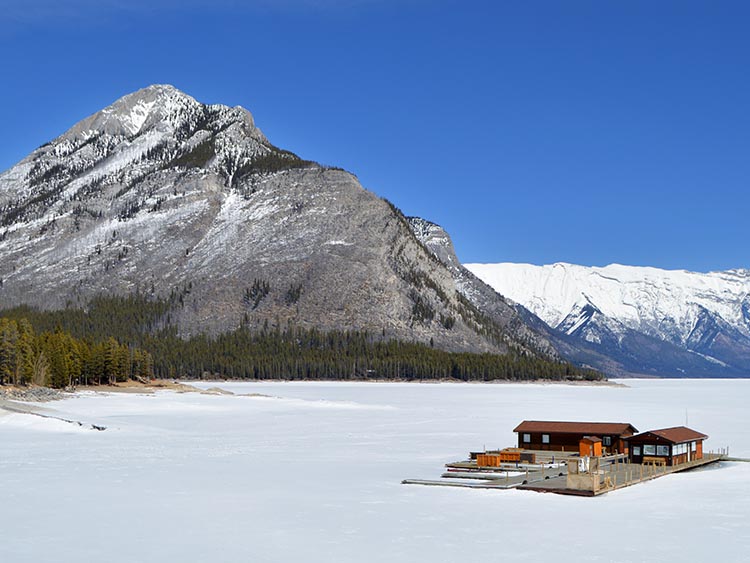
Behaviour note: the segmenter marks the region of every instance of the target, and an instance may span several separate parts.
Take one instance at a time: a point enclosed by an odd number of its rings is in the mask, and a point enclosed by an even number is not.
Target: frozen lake
[[[591,499],[522,492],[401,486],[403,478],[438,478],[446,462],[467,457],[468,450],[514,445],[513,429],[522,419],[629,421],[641,430],[686,424],[709,435],[707,450],[729,446],[733,456],[750,457],[750,381],[628,380],[626,388],[515,384],[291,383],[201,383],[202,387],[220,386],[236,393],[261,393],[274,398],[161,393],[155,395],[91,394],[43,405],[65,416],[108,426],[104,433],[22,414],[0,414],[0,562],[258,562],[262,561],[367,562],[529,561],[744,562],[750,560],[750,463],[733,463],[667,477]]]

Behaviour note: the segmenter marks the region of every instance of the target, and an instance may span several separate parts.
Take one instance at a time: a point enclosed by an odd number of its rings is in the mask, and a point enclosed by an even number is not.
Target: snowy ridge
[[[604,267],[587,267],[563,263],[541,266],[526,264],[499,263],[495,264],[466,264],[467,268],[499,292],[537,315],[551,327],[569,336],[576,336],[588,342],[601,343],[602,330],[606,330],[611,341],[620,342],[633,332],[666,342],[698,355],[712,364],[750,371],[750,356],[745,352],[750,351],[750,273],[746,270],[703,273],[614,264]]]
[[[671,337],[676,335],[684,344],[697,325],[701,311],[706,310],[719,316],[743,334],[750,336],[750,325],[744,315],[742,305],[750,294],[750,276],[743,272],[712,272],[707,274],[684,271],[670,271],[647,267],[633,267],[614,264],[604,267],[587,267],[561,263],[545,266],[502,263],[498,264],[466,264],[468,268],[503,294],[531,310],[551,326],[556,327],[577,307],[592,304],[604,315],[618,320],[630,328],[650,332],[656,335],[665,334],[665,322],[677,329],[668,331]]]

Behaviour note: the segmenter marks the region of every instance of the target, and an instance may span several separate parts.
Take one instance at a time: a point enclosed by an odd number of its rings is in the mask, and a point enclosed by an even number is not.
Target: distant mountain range
[[[680,377],[750,377],[750,270],[703,273],[617,265],[602,267],[587,267],[561,263],[544,266],[502,263],[497,264],[466,264],[467,268],[497,291],[541,318],[558,337],[557,347],[571,360],[592,365],[611,375],[650,375]]]
[[[245,326],[251,329],[292,326],[325,330],[366,330],[380,338],[414,341],[453,351],[517,353],[553,360],[560,357],[545,331],[532,327],[517,309],[457,263],[446,233],[443,256],[434,255],[434,229],[426,222],[406,219],[397,208],[361,187],[355,175],[308,161],[273,145],[256,126],[250,112],[240,107],[205,105],[171,86],[155,85],[126,96],[73,126],[69,131],[40,147],[0,177],[0,307],[28,304],[44,308],[85,307],[93,296],[135,294],[149,298],[178,296],[180,305],[169,316],[182,335],[217,334]]]
[[[700,274],[618,266],[586,268],[564,264],[541,267],[516,264],[461,265],[444,228],[418,217],[408,218],[388,202],[365,190],[351,173],[305,160],[272,144],[255,125],[252,115],[241,107],[203,104],[171,86],[155,85],[125,96],[67,130],[0,175],[0,309],[25,304],[47,309],[86,308],[94,296],[131,295],[180,303],[169,312],[168,320],[183,336],[226,333],[243,326],[255,330],[292,325],[304,329],[367,331],[378,338],[413,341],[452,351],[515,353],[520,357],[570,361],[614,375],[738,376],[750,373],[750,274],[746,271]]]

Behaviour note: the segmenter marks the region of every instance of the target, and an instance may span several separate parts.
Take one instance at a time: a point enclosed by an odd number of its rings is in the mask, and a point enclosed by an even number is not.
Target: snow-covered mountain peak
[[[177,124],[181,115],[197,111],[201,104],[191,97],[170,85],[153,85],[124,96],[102,110],[78,123],[64,136],[68,138],[76,138],[89,132],[95,132],[113,135],[130,137],[155,127],[166,121],[173,127]]]
[[[697,306],[718,314],[734,324],[740,320],[740,311],[736,304],[737,298],[750,294],[750,278],[723,272],[700,273],[683,270],[666,270],[650,267],[639,267],[614,264],[603,267],[590,267],[561,263],[544,266],[501,263],[497,264],[468,264],[468,268],[503,294],[533,311],[552,326],[557,326],[574,307],[590,302],[605,315],[634,326],[648,325],[656,330],[665,318],[670,318],[682,327],[681,337],[688,338]]]
[[[281,167],[279,163],[298,160],[293,154],[274,148],[255,125],[251,114],[245,108],[203,104],[170,85],[153,85],[124,96],[102,110],[75,124],[70,130],[33,152],[19,164],[0,175],[0,227],[27,221],[49,222],[81,206],[80,201],[89,201],[94,193],[105,199],[116,199],[123,208],[148,205],[153,194],[132,189],[145,178],[166,170],[215,175],[218,183],[230,188],[260,159],[271,156],[272,166]]]
[[[466,264],[467,268],[501,294],[530,310],[552,327],[569,336],[576,336],[590,342],[605,341],[618,344],[626,335],[638,334],[662,341],[713,360],[720,356],[737,369],[750,368],[750,277],[747,270],[701,273],[684,270],[669,270],[613,264],[602,267],[589,267],[563,263],[540,266],[528,264],[499,263],[495,264]]]

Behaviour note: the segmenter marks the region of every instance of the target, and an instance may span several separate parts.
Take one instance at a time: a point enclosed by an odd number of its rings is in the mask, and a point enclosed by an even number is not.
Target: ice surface
[[[0,531],[0,561],[113,562],[287,562],[605,561],[746,562],[750,551],[750,464],[736,463],[670,476],[591,499],[522,492],[434,488],[400,485],[403,478],[437,478],[446,462],[466,457],[469,450],[514,444],[513,427],[523,419],[563,419],[629,421],[642,430],[684,424],[711,435],[707,449],[730,446],[732,455],[750,457],[749,411],[750,381],[628,381],[629,388],[535,385],[320,383],[202,383],[241,393],[263,393],[266,397],[159,393],[155,395],[86,395],[44,405],[64,417],[108,426],[104,432],[62,428],[40,418],[25,427],[15,414],[0,415]]]

